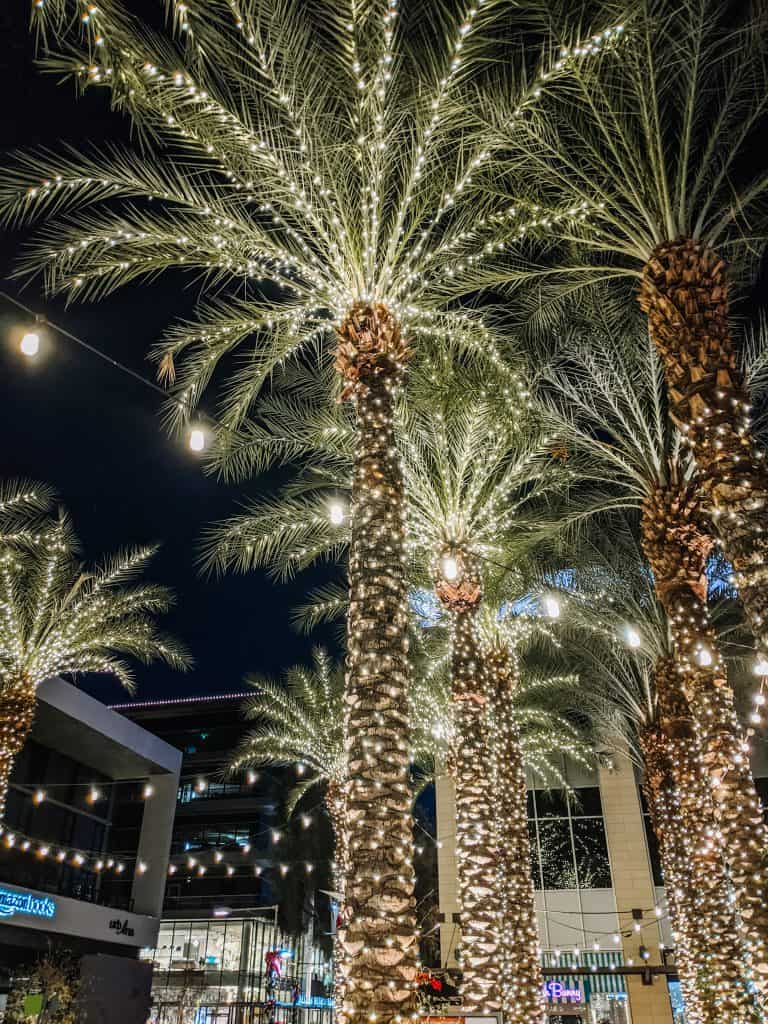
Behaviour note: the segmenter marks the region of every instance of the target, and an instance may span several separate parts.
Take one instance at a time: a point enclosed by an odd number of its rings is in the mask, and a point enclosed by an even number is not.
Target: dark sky
[[[292,631],[289,609],[303,598],[306,580],[287,586],[271,584],[263,575],[233,576],[210,581],[200,579],[194,565],[197,540],[204,525],[233,513],[244,498],[257,495],[263,482],[229,488],[204,475],[199,460],[180,443],[164,434],[159,417],[161,397],[59,336],[42,359],[26,361],[11,344],[8,332],[21,322],[18,314],[0,299],[0,476],[24,475],[52,483],[71,512],[89,559],[127,543],[162,542],[162,549],[153,566],[152,576],[174,587],[179,604],[166,622],[191,648],[197,667],[183,676],[160,667],[138,668],[138,699],[240,690],[246,671],[274,671],[306,656],[311,642]],[[127,125],[109,111],[106,94],[76,98],[71,84],[60,84],[34,67],[33,42],[27,30],[27,0],[8,0],[0,5],[0,97],[0,161],[11,148],[128,139]],[[132,285],[100,303],[65,308],[62,302],[44,298],[39,283],[8,281],[22,236],[9,232],[0,235],[0,271],[2,288],[151,379],[153,370],[145,354],[164,326],[176,316],[190,314],[197,294],[186,278],[169,274],[153,285]],[[123,699],[123,691],[109,679],[86,680],[83,687],[105,700]]]

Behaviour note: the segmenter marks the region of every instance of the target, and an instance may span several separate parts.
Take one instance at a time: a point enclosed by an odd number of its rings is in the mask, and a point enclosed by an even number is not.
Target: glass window
[[[610,888],[612,884],[606,838],[602,818],[576,818],[572,820],[577,872],[579,887],[583,889],[602,888]]]
[[[547,790],[536,790],[535,795],[536,813],[539,818],[568,817],[568,801],[566,795],[566,791],[561,789],[551,789]]]
[[[544,889],[574,889],[578,886],[572,848],[570,824],[567,819],[539,821],[539,840],[543,885]]]
[[[528,828],[530,845],[531,865],[531,871],[535,889],[539,890],[542,888],[541,875],[541,868],[539,859],[536,826],[535,822],[528,820]]]
[[[585,817],[602,816],[602,807],[599,787],[583,787],[574,789],[571,810],[572,816],[577,817],[587,816]]]
[[[652,826],[650,816],[646,814],[643,815],[648,849],[652,870],[654,885],[661,886],[664,884],[659,845],[655,832]]]

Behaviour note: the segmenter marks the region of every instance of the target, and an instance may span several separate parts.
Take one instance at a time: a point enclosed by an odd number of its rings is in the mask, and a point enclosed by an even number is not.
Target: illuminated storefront
[[[289,937],[278,932],[273,920],[261,915],[233,916],[162,921],[156,949],[143,949],[140,956],[154,965],[152,1024],[164,1024],[177,1019],[179,1008],[195,1006],[195,1012],[188,1015],[198,1024],[212,1024],[221,1020],[227,1021],[231,1006],[252,1007],[269,998],[267,987],[267,953],[280,952],[280,974],[275,993],[278,1003],[290,1007],[293,1003],[316,1010],[315,1014],[303,1013],[302,1021],[329,1020],[332,973],[331,963],[317,948],[310,948],[304,937]]]

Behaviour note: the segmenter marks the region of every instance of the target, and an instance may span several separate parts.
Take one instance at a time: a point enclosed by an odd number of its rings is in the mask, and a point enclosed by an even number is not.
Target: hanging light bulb
[[[445,579],[449,581],[455,581],[459,575],[459,565],[457,559],[451,555],[446,555],[441,560],[441,570]]]
[[[337,501],[332,501],[329,507],[329,517],[332,524],[338,526],[343,524],[345,517],[345,509],[341,502]]]
[[[544,607],[546,616],[553,619],[558,618],[561,610],[559,602],[553,595],[549,595],[544,598]]]
[[[189,436],[189,448],[195,452],[200,452],[204,450],[206,442],[205,432],[201,428],[197,427],[191,430]]]
[[[38,355],[40,347],[40,335],[35,331],[28,331],[22,338],[19,347],[22,354],[29,358],[33,358]]]
[[[642,641],[640,635],[634,627],[628,625],[625,630],[625,638],[627,643],[630,648],[637,649],[641,646]]]

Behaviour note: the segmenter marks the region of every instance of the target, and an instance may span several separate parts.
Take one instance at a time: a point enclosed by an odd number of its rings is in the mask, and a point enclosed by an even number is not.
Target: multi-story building
[[[223,770],[248,727],[240,714],[245,692],[226,695],[124,704],[112,708],[177,748],[184,756],[171,839],[170,867],[158,942],[143,954],[154,963],[154,1021],[176,1021],[183,1004],[193,1002],[201,1019],[216,1020],[247,1012],[267,998],[267,955],[282,950],[282,973],[277,994],[282,1003],[300,1002],[306,1024],[329,1012],[330,962],[319,946],[328,951],[329,912],[327,867],[329,849],[327,827],[319,814],[312,814],[312,826],[296,840],[285,826],[284,798],[298,777],[296,768],[247,771],[232,777]],[[119,811],[116,823],[129,846],[138,822],[129,804]]]
[[[110,984],[116,998],[123,984],[127,995],[113,1011],[110,1021],[145,1021],[148,1010],[149,977],[145,966],[138,961],[139,950],[157,943],[168,864],[168,853],[182,757],[177,750],[59,678],[41,684],[33,734],[13,767],[0,849],[0,960],[6,981],[46,951],[59,949],[86,960],[91,978],[116,973]],[[115,832],[115,809],[124,799],[134,804],[137,826],[128,845]],[[105,987],[95,981],[90,987],[93,999],[104,998]],[[114,957],[126,960],[115,973]]]
[[[600,757],[600,767],[593,772],[565,761],[561,768],[573,795],[529,775],[528,819],[538,924],[545,978],[545,995],[552,1024],[667,1024],[684,1019],[681,993],[674,965],[674,941],[670,927],[656,843],[644,805],[636,769],[627,757],[614,754]],[[459,967],[461,944],[457,896],[455,798],[452,781],[446,775],[436,781],[441,967]],[[768,796],[768,759],[762,750],[753,762],[759,793]]]

